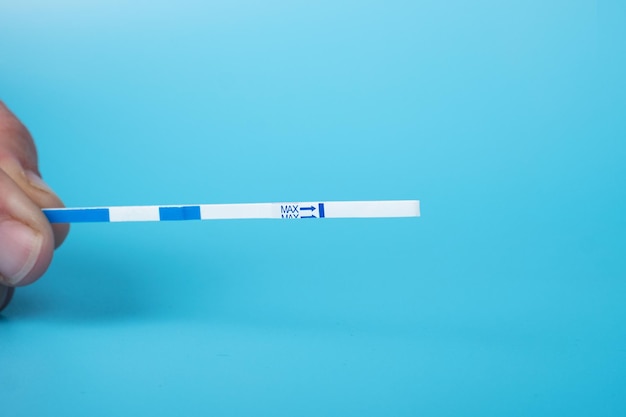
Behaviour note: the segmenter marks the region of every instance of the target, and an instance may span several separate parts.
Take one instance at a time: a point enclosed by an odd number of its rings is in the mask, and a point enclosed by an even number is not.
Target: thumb
[[[11,178],[0,168],[0,284],[11,286],[27,285],[43,275],[50,263],[55,244],[53,231],[49,223],[39,208]]]

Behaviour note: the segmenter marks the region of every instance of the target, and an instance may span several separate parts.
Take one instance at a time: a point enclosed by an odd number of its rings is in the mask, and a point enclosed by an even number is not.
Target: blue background
[[[44,278],[19,292],[0,320],[0,412],[3,416],[226,415],[320,416],[325,415],[617,416],[626,414],[626,226],[625,64],[626,8],[621,1],[558,0],[398,1],[118,1],[27,0],[0,4],[0,96],[28,126],[38,143],[43,174],[69,206],[371,199],[421,199],[421,219],[371,220],[331,220],[315,222],[243,221],[76,225]]]

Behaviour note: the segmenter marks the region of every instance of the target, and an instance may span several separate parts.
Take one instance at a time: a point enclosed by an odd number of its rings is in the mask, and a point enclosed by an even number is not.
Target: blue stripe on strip
[[[163,221],[188,220],[201,220],[200,206],[182,206],[180,207],[160,207],[159,210],[160,220]]]
[[[109,209],[105,208],[89,208],[87,209],[74,209],[52,210],[42,210],[43,212],[51,223],[68,223],[91,222],[110,222],[109,213]]]
[[[325,210],[324,203],[320,203],[318,204],[319,210],[319,218],[324,218],[325,216]]]

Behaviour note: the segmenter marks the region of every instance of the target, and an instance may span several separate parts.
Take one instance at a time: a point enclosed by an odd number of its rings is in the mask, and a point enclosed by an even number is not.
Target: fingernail
[[[0,221],[0,282],[9,285],[17,285],[31,272],[40,253],[44,237],[25,225],[19,222],[11,220]]]
[[[28,169],[25,173],[25,174],[28,180],[32,186],[42,191],[49,193],[54,194],[53,190],[45,183],[41,177],[34,172],[29,170]]]

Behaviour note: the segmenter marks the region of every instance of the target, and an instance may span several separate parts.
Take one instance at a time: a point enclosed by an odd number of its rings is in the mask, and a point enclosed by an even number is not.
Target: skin
[[[45,207],[63,207],[61,200],[43,181],[39,170],[37,154],[34,142],[27,129],[7,107],[4,103],[0,101],[0,311],[8,303],[14,287],[31,284],[42,276],[50,264],[54,249],[63,242],[69,231],[69,225],[51,225],[40,210]]]

